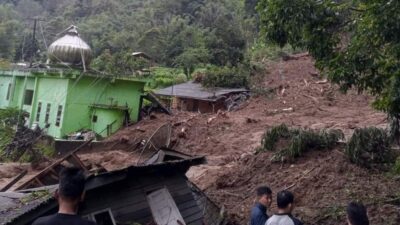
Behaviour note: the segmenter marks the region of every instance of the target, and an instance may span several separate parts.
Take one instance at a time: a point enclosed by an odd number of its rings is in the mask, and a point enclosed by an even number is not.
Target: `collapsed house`
[[[56,138],[64,138],[69,134],[81,130],[91,130],[103,137],[107,137],[129,122],[138,120],[141,103],[141,96],[144,90],[145,82],[126,76],[109,75],[88,69],[91,58],[91,49],[79,36],[75,26],[71,26],[62,37],[49,46],[48,55],[50,64],[43,67],[16,68],[11,70],[0,70],[0,108],[14,107],[28,112],[25,125],[30,128],[39,127],[46,130],[47,134]]]
[[[170,141],[171,124],[166,124],[157,129],[143,146],[131,152],[132,165],[121,169],[109,171],[105,170],[94,170],[80,160],[78,151],[89,148],[90,141],[86,142],[75,149],[64,153],[62,157],[23,183],[16,184],[16,180],[22,178],[18,176],[9,183],[0,193],[0,224],[21,225],[30,225],[36,218],[58,212],[58,205],[52,194],[57,189],[58,179],[58,172],[65,166],[73,165],[82,168],[88,176],[85,188],[86,192],[86,197],[79,210],[78,214],[101,225],[146,224],[181,225],[217,225],[224,221],[219,209],[212,201],[193,184],[189,181],[185,174],[191,167],[205,163],[205,158],[201,156],[193,156],[168,148]],[[105,145],[111,144],[114,149],[116,143],[105,143]],[[127,145],[132,149],[131,144]],[[117,143],[123,145],[127,143]]]
[[[205,162],[205,157],[193,157],[171,150],[158,151],[141,166],[132,166],[119,170],[107,172],[89,176],[86,185],[86,197],[79,211],[79,215],[103,225],[132,224],[166,224],[177,225],[188,224],[192,225],[213,224],[218,225],[221,221],[218,208],[188,180],[185,174],[191,166],[199,165]],[[58,206],[52,195],[58,185],[52,185],[38,188],[22,190],[15,192],[0,192],[0,224],[21,225],[31,224],[36,218],[57,212]]]
[[[171,86],[166,88],[154,91],[155,94],[160,97],[165,99],[167,98],[172,99],[171,104],[171,108],[179,110],[187,111],[191,111],[203,113],[214,113],[220,110],[230,110],[237,106],[237,104],[246,100],[248,96],[248,90],[243,88],[217,88],[207,89],[203,87],[200,83],[195,83],[190,81],[185,83]]]

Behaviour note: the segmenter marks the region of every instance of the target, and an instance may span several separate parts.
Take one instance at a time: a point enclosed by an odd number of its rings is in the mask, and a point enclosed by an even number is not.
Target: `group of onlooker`
[[[292,214],[295,205],[294,202],[294,195],[290,191],[284,190],[277,193],[276,201],[277,207],[277,212],[270,217],[267,213],[267,209],[271,206],[272,202],[272,192],[270,188],[266,186],[262,186],[256,189],[257,195],[257,201],[251,211],[251,216],[250,225],[304,225],[299,219],[295,218]],[[348,225],[369,225],[369,222],[366,209],[364,205],[360,203],[352,202],[348,204],[346,212],[347,214],[347,221]]]
[[[82,170],[75,168],[67,168],[60,173],[60,180],[58,189],[55,194],[55,196],[59,204],[59,209],[58,213],[49,216],[38,218],[32,225],[96,225],[96,223],[82,219],[81,217],[77,215],[79,203],[83,200],[85,194],[84,190],[85,186],[85,178]],[[275,214],[269,217],[266,210],[272,205],[272,192],[270,188],[266,186],[262,186],[256,189],[257,195],[257,201],[252,209],[250,225],[304,225],[301,221],[293,216],[292,213],[295,205],[294,196],[290,191],[285,190],[278,192],[276,198],[277,210]],[[347,219],[348,225],[369,225],[366,208],[360,203],[350,202],[347,207]]]

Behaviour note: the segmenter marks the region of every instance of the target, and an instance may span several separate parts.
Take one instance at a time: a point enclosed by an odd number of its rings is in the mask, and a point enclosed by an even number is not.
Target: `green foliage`
[[[131,74],[132,70],[141,66],[131,60],[130,53],[136,51],[141,51],[146,53],[162,66],[183,68],[189,77],[194,68],[199,67],[202,63],[223,66],[229,66],[236,65],[243,61],[246,48],[247,39],[251,39],[257,36],[256,24],[253,24],[254,18],[254,12],[247,13],[242,0],[222,0],[218,1],[204,0],[99,0],[90,1],[72,0],[68,1],[56,0],[15,0],[0,3],[0,58],[19,60],[28,60],[38,46],[41,52],[45,52],[45,38],[47,45],[57,38],[56,34],[72,24],[78,25],[82,38],[92,47],[94,55],[93,65],[94,69],[103,69],[106,73]],[[32,47],[32,23],[27,24],[26,18],[43,17],[46,21],[38,23],[36,35],[37,42]]]
[[[228,67],[211,67],[205,72],[201,82],[204,87],[212,88],[213,87],[239,88],[244,87],[248,87],[249,83],[248,73],[246,69],[235,67],[230,68]]]
[[[322,71],[326,72],[330,80],[340,85],[341,89],[345,91],[354,87],[360,91],[367,91],[377,97],[374,104],[376,108],[386,112],[392,121],[392,127],[399,129],[400,125],[400,87],[400,64],[399,60],[400,52],[400,29],[399,25],[400,9],[400,2],[389,0],[371,0],[367,1],[355,0],[336,1],[326,0],[319,1],[311,0],[260,0],[257,7],[260,16],[260,20],[263,36],[268,42],[276,44],[282,47],[289,43],[293,47],[306,49],[316,59],[316,64]],[[400,131],[391,132],[399,138]]]
[[[292,135],[292,133],[286,125],[287,124],[282,124],[278,126],[274,126],[273,128],[269,129],[264,133],[261,144],[262,145],[262,149],[269,151],[274,151],[277,143],[280,139],[287,139],[291,137]]]
[[[302,49],[294,49],[289,45],[285,45],[285,46],[281,48],[275,45],[267,44],[263,42],[256,42],[255,44],[251,46],[250,51],[251,57],[251,61],[256,62],[261,62],[267,60],[265,59],[272,60],[276,60],[282,57],[283,56],[297,53],[302,52]]]
[[[397,158],[393,166],[392,171],[394,174],[399,174],[400,176],[400,157],[397,157]]]
[[[164,67],[153,67],[151,71],[151,75],[150,79],[151,79],[150,83],[148,85],[149,89],[157,89],[166,87],[177,84],[183,83],[187,81],[186,75],[183,73],[181,69],[168,68]]]
[[[390,139],[385,130],[372,127],[367,128],[360,128],[355,130],[350,140],[348,141],[345,152],[351,162],[356,164],[367,168],[380,167],[384,164],[388,163],[392,163],[394,159],[390,145],[391,144]]]
[[[51,197],[52,196],[50,192],[47,190],[38,190],[40,191],[35,191],[29,194],[20,199],[21,202],[27,204],[33,201],[40,199],[46,199]]]
[[[10,127],[15,126],[22,123],[23,125],[24,118],[28,113],[24,111],[22,111],[16,108],[8,108],[4,109],[0,109],[0,127]]]
[[[201,63],[205,63],[208,62],[209,58],[209,54],[207,49],[203,48],[189,48],[177,57],[176,56],[174,64],[178,66],[183,68],[185,74],[186,74],[187,78],[190,78],[191,74],[195,71],[195,67],[199,66]]]
[[[258,152],[267,151],[274,151],[277,144],[281,143],[281,149],[279,152],[275,153],[272,159],[273,161],[277,161],[292,160],[299,157],[304,153],[311,150],[317,150],[330,149],[336,146],[338,141],[344,138],[344,136],[342,132],[338,130],[323,130],[319,132],[311,130],[305,129],[289,129],[285,124],[281,124],[270,129],[265,132],[262,139],[261,143],[262,145]]]
[[[7,108],[5,109],[0,109],[0,158],[1,156],[3,151],[6,147],[12,140],[15,134],[15,127],[18,125],[23,125],[24,123],[24,117],[27,113],[16,108]]]

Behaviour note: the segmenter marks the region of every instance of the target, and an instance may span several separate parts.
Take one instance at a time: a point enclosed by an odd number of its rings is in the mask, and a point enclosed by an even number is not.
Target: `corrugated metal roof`
[[[35,209],[51,200],[53,197],[52,193],[56,188],[56,186],[50,186],[46,187],[43,187],[42,190],[47,192],[43,194],[36,194],[39,192],[35,191],[29,193],[9,192],[0,192],[0,223],[1,225],[9,223],[20,216],[25,214]]]
[[[59,185],[53,185],[51,186],[44,187],[28,190],[22,190],[19,192],[0,192],[0,225],[8,224],[27,214],[36,209],[40,210],[41,206],[45,207],[53,201],[54,199],[52,194]],[[86,187],[87,191],[92,189],[118,181],[126,178],[130,173],[141,174],[145,174],[145,172],[154,172],[154,169],[163,171],[168,170],[175,170],[179,168],[183,168],[187,170],[189,167],[205,163],[205,157],[192,156],[166,149],[165,151],[170,154],[180,154],[178,155],[184,159],[162,162],[155,162],[154,164],[139,166],[132,166],[122,169],[89,176],[87,180]],[[46,190],[48,194],[42,195],[33,194],[41,190]]]
[[[155,95],[168,96],[174,96],[183,98],[200,99],[198,100],[214,101],[223,95],[228,94],[242,92],[247,92],[248,90],[244,88],[214,88],[210,89],[204,88],[201,84],[190,81],[185,83],[171,86],[166,88],[154,91]]]

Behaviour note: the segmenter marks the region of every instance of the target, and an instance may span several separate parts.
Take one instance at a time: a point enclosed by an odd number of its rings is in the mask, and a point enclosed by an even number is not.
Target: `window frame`
[[[8,86],[6,98],[7,101],[9,101],[11,96],[11,90],[12,84],[10,83],[9,82]]]
[[[23,104],[28,106],[32,106],[34,94],[34,90],[30,89],[25,89],[24,97],[23,102]],[[27,94],[29,91],[30,95]],[[28,96],[30,96],[29,100],[28,97]]]
[[[51,103],[47,103],[46,107],[45,118],[45,124],[48,124],[50,117],[51,107]]]
[[[63,109],[63,105],[58,105],[56,118],[55,125],[56,127],[60,127],[62,117]]]
[[[36,112],[36,116],[35,121],[38,122],[40,121],[40,117],[42,109],[42,102],[38,102],[38,104]]]

